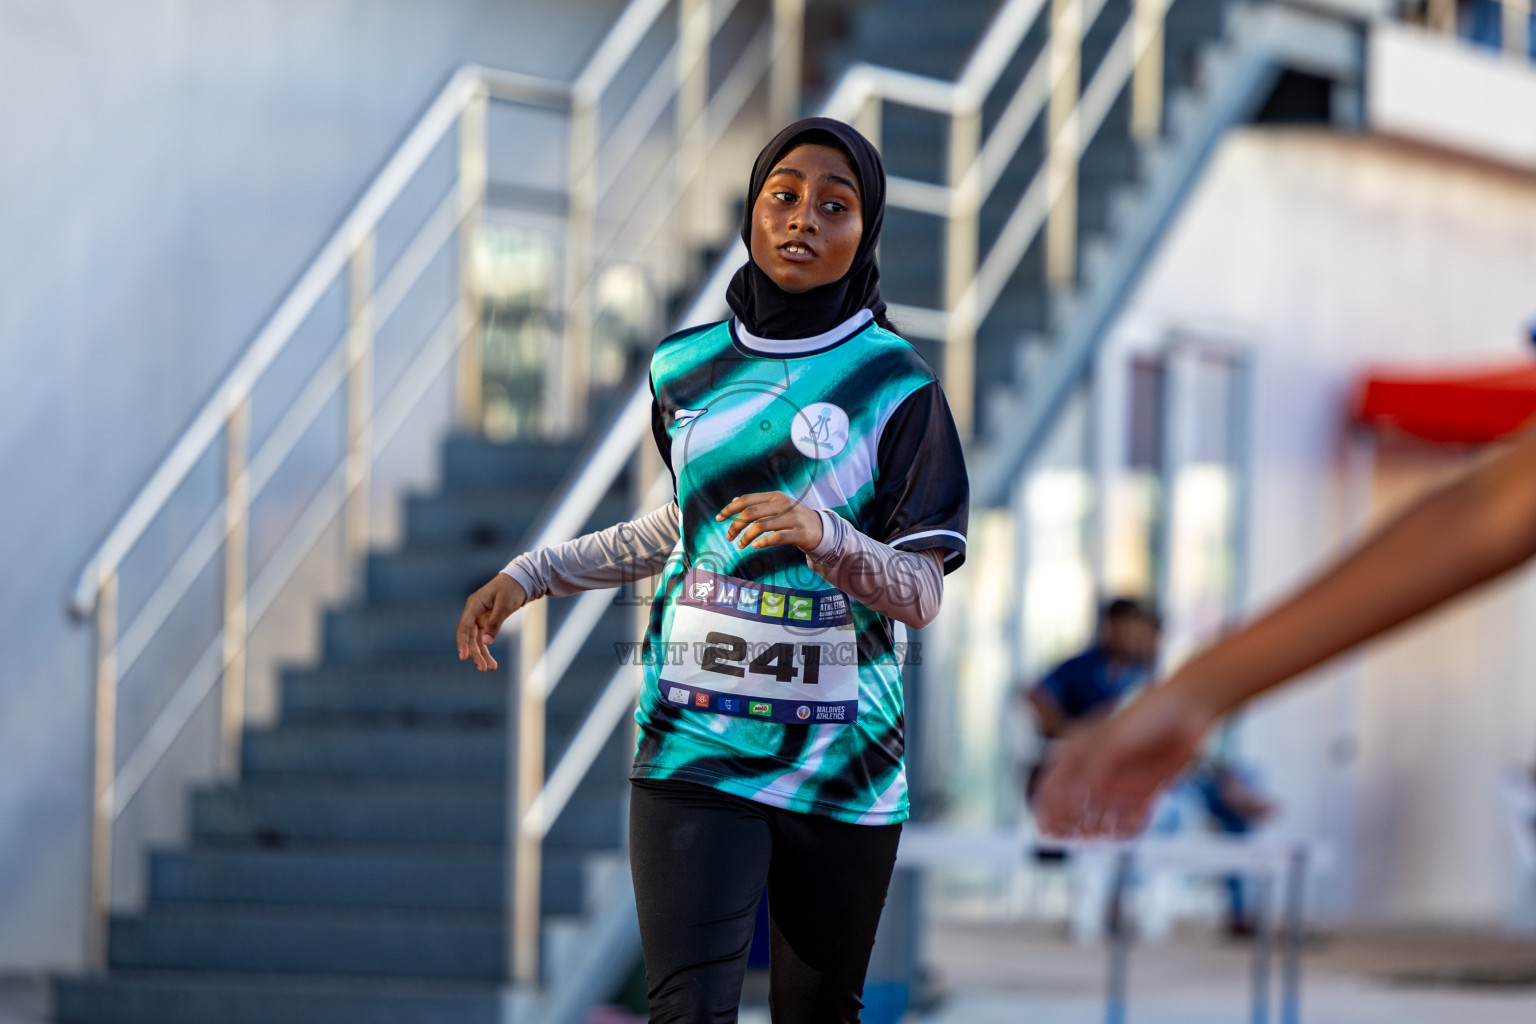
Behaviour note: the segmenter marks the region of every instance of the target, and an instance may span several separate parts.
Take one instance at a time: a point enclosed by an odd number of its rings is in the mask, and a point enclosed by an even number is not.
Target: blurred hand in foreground
[[[489,649],[504,622],[527,601],[527,596],[522,586],[506,574],[498,573],[491,581],[472,594],[467,600],[457,627],[457,645],[459,660],[472,660],[480,672],[499,668]]]
[[[1115,715],[1070,735],[1059,747],[1047,766],[1034,807],[1042,833],[1061,838],[1131,837],[1145,828],[1153,801],[1162,789],[1183,774],[1201,751],[1203,740],[1216,717],[1189,695],[1166,684],[1149,690]]]
[[[1413,618],[1536,557],[1536,423],[1458,480],[1424,497],[1276,607],[1220,639],[1181,667],[1164,685],[1149,691],[1116,715],[1066,739],[1046,770],[1035,804],[1042,831],[1057,836],[1126,836],[1144,827],[1155,794],[1190,765],[1213,721],[1263,692]]]

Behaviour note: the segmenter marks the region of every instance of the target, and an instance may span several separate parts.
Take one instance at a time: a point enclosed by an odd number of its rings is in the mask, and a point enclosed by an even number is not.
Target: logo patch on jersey
[[[809,718],[812,710],[806,705],[802,705],[797,708],[796,714],[801,720],[805,720]]]
[[[699,692],[695,694],[694,702],[696,706],[706,708],[709,706],[709,694],[703,692]]]
[[[767,702],[751,702],[749,708],[749,714],[756,716],[771,716],[772,712],[772,704]]]
[[[720,605],[731,606],[735,604],[737,599],[737,585],[729,583],[722,583],[716,597],[716,603]]]
[[[690,696],[689,690],[679,687],[671,687],[668,695],[670,700],[679,704],[687,704]]]
[[[757,608],[760,591],[743,587],[739,591],[739,597],[737,605],[738,609],[748,612],[756,612]]]
[[[677,409],[674,415],[674,427],[680,428],[686,426],[698,417],[708,411],[707,407],[699,409]]]
[[[697,582],[693,584],[693,598],[696,600],[703,600],[707,599],[714,588],[714,580],[703,582]]]
[[[828,403],[812,403],[797,412],[792,419],[790,427],[791,439],[797,450],[807,457],[818,460],[828,459],[840,453],[847,445],[849,438],[849,417],[841,407]]]
[[[717,697],[717,708],[721,711],[735,714],[739,714],[740,710],[740,698]]]
[[[771,617],[782,617],[784,613],[785,595],[781,593],[765,590],[762,594],[761,601],[760,614]]]
[[[808,622],[812,617],[813,609],[813,598],[792,596],[789,598],[788,613],[789,618]]]

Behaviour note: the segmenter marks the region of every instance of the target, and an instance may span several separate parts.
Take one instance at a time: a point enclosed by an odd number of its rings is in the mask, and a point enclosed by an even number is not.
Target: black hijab
[[[853,127],[832,118],[814,117],[795,121],[775,136],[759,154],[752,171],[740,236],[748,247],[748,262],[737,271],[728,288],[727,302],[749,333],[763,338],[790,339],[809,337],[828,331],[866,307],[871,310],[877,323],[890,330],[879,288],[879,271],[875,255],[884,215],[886,180],[882,159],[873,145]],[[785,293],[750,257],[753,208],[768,176],[787,152],[801,144],[831,145],[846,154],[858,179],[862,209],[863,232],[850,269],[841,279],[798,294]]]

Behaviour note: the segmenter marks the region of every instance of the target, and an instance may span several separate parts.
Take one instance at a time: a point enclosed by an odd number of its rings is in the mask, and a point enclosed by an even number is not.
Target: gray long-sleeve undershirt
[[[676,550],[681,534],[680,511],[675,501],[643,516],[560,544],[519,555],[501,571],[519,583],[531,600],[546,596],[567,596],[583,591],[622,586],[660,573]],[[821,509],[822,539],[807,556],[808,565],[829,583],[872,610],[918,629],[936,618],[942,598],[944,552],[940,549],[901,551],[865,535],[836,513]]]

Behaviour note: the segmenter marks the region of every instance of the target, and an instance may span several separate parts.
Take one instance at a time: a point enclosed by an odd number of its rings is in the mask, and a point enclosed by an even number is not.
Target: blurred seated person
[[[1251,770],[1227,758],[1219,757],[1201,763],[1187,780],[1200,799],[1215,828],[1224,834],[1236,836],[1246,835],[1274,814],[1274,805],[1261,791]],[[1231,936],[1244,937],[1254,935],[1257,929],[1244,878],[1240,876],[1228,876],[1223,879],[1228,894],[1226,929]]]
[[[1160,634],[1160,620],[1154,612],[1136,600],[1122,597],[1109,602],[1103,610],[1095,642],[1089,649],[1061,663],[1025,694],[1040,734],[1048,741],[1062,740],[1072,732],[1104,718],[1148,678],[1156,660]],[[1036,781],[1045,756],[1029,770],[1025,795],[1032,800]]]

